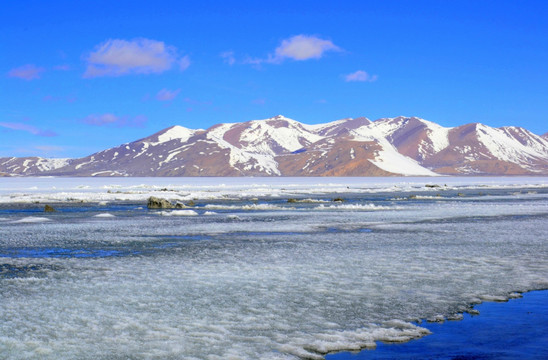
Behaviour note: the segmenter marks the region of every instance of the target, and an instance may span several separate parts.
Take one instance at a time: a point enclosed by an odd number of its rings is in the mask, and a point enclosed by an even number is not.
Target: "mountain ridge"
[[[146,137],[76,159],[47,159],[38,157],[0,158],[0,176],[307,176],[425,176],[448,175],[548,175],[548,133],[540,136],[520,127],[510,126],[495,128],[479,123],[471,123],[453,127],[445,127],[422,118],[400,116],[372,121],[364,117],[343,119],[321,124],[309,125],[278,115],[267,119],[215,124],[207,129],[190,129],[176,124]]]

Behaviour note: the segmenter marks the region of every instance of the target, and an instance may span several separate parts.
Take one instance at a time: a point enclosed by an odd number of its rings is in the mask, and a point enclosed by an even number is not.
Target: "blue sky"
[[[271,117],[280,114],[308,124],[322,123],[348,117],[365,116],[373,120],[383,117],[418,116],[449,127],[477,121],[495,127],[510,125],[522,126],[538,134],[548,132],[548,1],[275,1],[35,1],[1,1],[0,13],[0,156],[78,157],[144,137],[172,125],[203,129],[220,122],[237,122]]]

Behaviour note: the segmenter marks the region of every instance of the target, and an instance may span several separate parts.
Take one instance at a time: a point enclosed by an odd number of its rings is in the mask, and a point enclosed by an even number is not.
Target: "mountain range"
[[[205,130],[173,126],[141,139],[76,159],[51,159],[36,157],[0,157],[0,174],[6,176],[403,176],[470,175],[548,175],[548,133],[540,136],[520,127],[511,126],[495,128],[478,123],[473,123],[450,128],[416,117],[383,118],[373,121],[363,117],[344,119],[322,124],[308,125],[279,115],[269,119],[217,124]]]

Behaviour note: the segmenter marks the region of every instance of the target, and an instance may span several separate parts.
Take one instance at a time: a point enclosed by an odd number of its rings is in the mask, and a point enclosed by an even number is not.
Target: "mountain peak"
[[[277,115],[275,116],[264,120],[267,122],[272,121],[283,121],[289,124],[290,123],[298,123],[297,121],[286,117],[283,115]]]
[[[196,130],[190,129],[179,125],[175,125],[160,131],[149,137],[145,139],[152,144],[150,145],[155,145],[176,139],[178,139],[182,142],[186,141],[197,132],[202,130]]]

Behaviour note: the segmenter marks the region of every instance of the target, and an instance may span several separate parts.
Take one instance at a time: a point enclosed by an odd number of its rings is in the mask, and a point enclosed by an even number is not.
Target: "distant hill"
[[[479,175],[548,175],[548,134],[538,136],[523,128],[513,126],[497,128],[475,123],[449,128],[415,117],[384,118],[372,121],[366,118],[346,119],[315,125],[307,125],[280,115],[268,119],[215,125],[206,130],[173,126],[145,138],[77,159],[47,159],[36,157],[14,158],[0,158],[0,174],[15,176],[51,175],[56,176],[392,176]]]

